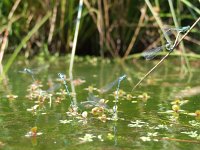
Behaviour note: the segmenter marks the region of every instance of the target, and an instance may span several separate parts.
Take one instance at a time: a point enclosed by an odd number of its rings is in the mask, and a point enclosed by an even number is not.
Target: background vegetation
[[[151,11],[147,5],[148,0],[143,1],[129,0],[84,0],[83,9],[80,25],[76,55],[95,55],[103,57],[116,57],[120,56],[125,58],[131,54],[143,51],[143,50],[151,48],[162,43],[162,33],[158,25],[158,21],[152,14],[152,10],[159,19],[164,27],[185,26],[190,25],[195,22],[200,15],[200,2],[197,0],[151,0],[150,3],[153,8]],[[48,57],[51,55],[59,55],[66,54],[71,52],[73,39],[75,30],[76,18],[79,7],[79,0],[50,0],[36,1],[28,0],[24,1],[20,0],[1,0],[0,3],[0,55],[2,60],[4,54],[12,54],[17,51],[16,49],[27,58],[39,55],[44,57]],[[199,53],[200,22],[185,39],[186,44],[183,48],[188,51],[191,52]]]

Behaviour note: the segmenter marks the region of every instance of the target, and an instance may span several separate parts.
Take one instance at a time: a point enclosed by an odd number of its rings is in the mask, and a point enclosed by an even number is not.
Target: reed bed
[[[141,1],[133,1],[129,0],[125,1],[119,1],[103,0],[95,1],[83,0],[83,8],[81,18],[77,18],[79,7],[79,0],[67,0],[37,1],[33,3],[31,0],[23,1],[19,0],[13,1],[2,0],[0,3],[0,16],[1,20],[0,27],[0,62],[2,62],[4,54],[10,54],[12,59],[17,55],[22,54],[27,58],[31,58],[34,56],[40,56],[48,59],[51,56],[67,54],[72,52],[73,42],[74,36],[78,33],[76,49],[75,55],[94,55],[104,57],[122,57],[123,59],[132,58],[131,56],[144,50],[149,49],[163,42],[163,37],[161,36],[164,28],[173,27],[178,27],[190,25],[200,16],[199,1],[177,0],[173,1],[171,0],[165,1],[155,0],[150,2],[149,0]],[[185,61],[187,66],[188,64],[186,53],[191,52],[199,53],[195,48],[200,45],[200,42],[198,38],[200,33],[199,31],[200,23],[198,23],[193,29],[190,34],[188,34],[177,49],[182,49],[182,61]],[[50,15],[42,26],[35,30],[34,34],[31,34],[33,27],[44,18],[48,11]],[[77,21],[80,23],[79,29],[75,33]],[[27,35],[31,36],[25,41],[22,40]],[[23,45],[19,44],[23,41]],[[20,50],[17,49],[21,46]]]

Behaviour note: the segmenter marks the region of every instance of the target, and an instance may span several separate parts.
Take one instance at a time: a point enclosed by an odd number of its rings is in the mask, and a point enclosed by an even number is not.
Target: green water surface
[[[104,149],[189,149],[199,149],[200,139],[200,122],[197,116],[194,115],[195,111],[200,110],[200,92],[198,87],[200,83],[199,76],[199,72],[200,61],[191,61],[190,73],[177,59],[168,59],[159,67],[132,92],[132,88],[149,69],[155,65],[158,61],[149,61],[139,60],[134,62],[122,63],[118,63],[114,61],[103,61],[93,58],[88,61],[87,59],[77,60],[74,66],[73,77],[74,80],[80,79],[85,82],[74,87],[76,94],[76,99],[78,104],[82,101],[86,101],[89,93],[86,87],[90,86],[99,89],[115,80],[121,75],[126,74],[127,78],[121,82],[120,89],[122,94],[119,95],[118,110],[118,121],[108,120],[103,122],[96,116],[91,113],[91,109],[80,107],[79,111],[80,115],[84,111],[88,111],[88,116],[84,121],[75,117],[71,117],[66,114],[68,110],[70,102],[69,97],[66,95],[65,99],[56,103],[56,93],[61,89],[65,89],[62,83],[57,81],[58,77],[57,73],[62,72],[68,77],[68,69],[69,65],[68,60],[62,58],[58,60],[50,61],[34,60],[27,62],[22,59],[16,61],[5,77],[1,84],[0,91],[0,149],[16,150],[37,149],[46,149],[50,150],[61,149],[80,149],[91,150],[95,149],[99,150]],[[52,83],[54,88],[52,94],[52,102],[47,98],[34,113],[26,110],[37,104],[37,99],[30,100],[26,96],[28,93],[27,89],[33,81],[30,75],[19,73],[25,68],[36,69],[34,76],[36,80],[40,81],[43,86],[42,89],[47,91],[49,88],[48,83]],[[95,90],[92,93],[97,96],[109,100],[106,107],[112,111],[115,98],[113,94],[117,87],[116,85],[107,92],[102,94]],[[28,137],[24,136],[34,127],[37,127],[37,132],[41,132],[41,135]],[[170,102],[177,101],[188,102],[184,104],[176,104],[180,107],[177,112],[172,110],[174,104]],[[15,99],[8,99],[6,96],[11,94],[19,96]],[[72,120],[68,123],[61,123],[60,120]],[[111,118],[113,113],[107,113],[105,117]],[[71,86],[70,81],[66,81],[71,92]],[[86,135],[91,135],[92,138],[86,139]]]

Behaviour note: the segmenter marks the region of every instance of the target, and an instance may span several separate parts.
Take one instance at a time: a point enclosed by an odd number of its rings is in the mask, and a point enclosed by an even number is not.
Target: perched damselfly
[[[109,91],[111,88],[117,84],[119,85],[120,82],[126,78],[126,75],[123,75],[119,77],[114,81],[112,82],[100,89],[100,93],[104,93]]]
[[[113,107],[113,120],[117,120],[118,118],[117,111],[118,107],[117,104],[119,96],[119,90],[121,81],[123,81],[127,76],[128,75],[123,75],[119,77],[114,81],[102,88],[100,90],[101,93],[104,93],[108,91],[114,86],[117,84],[116,91],[115,99],[115,103]]]
[[[176,39],[175,40],[173,44],[172,44],[170,40],[169,42],[166,38],[167,43],[164,45],[148,50],[143,52],[142,55],[145,59],[149,60],[153,59],[156,55],[157,56],[158,53],[165,49],[169,51],[171,53],[173,50],[177,42],[181,32],[182,33],[183,33],[189,30],[190,26],[183,26],[185,27],[177,28],[171,28],[164,32],[164,34],[170,35],[168,34],[170,34],[170,31],[177,31]]]
[[[68,89],[67,83],[65,77],[65,75],[61,73],[58,73],[59,78],[62,80],[64,85],[66,89],[67,94],[70,96],[70,93]]]
[[[167,43],[167,44],[162,46],[151,49],[143,52],[142,55],[146,60],[150,60],[157,56],[158,53],[165,49],[169,51],[173,49],[169,48],[171,47],[171,44]]]
[[[23,73],[29,74],[32,78],[34,82],[35,80],[34,73],[31,69],[25,68],[21,71],[18,72]]]
[[[170,31],[176,31],[182,33],[187,32],[189,30],[190,26],[182,26],[184,27],[174,28],[168,28],[163,30],[165,30],[164,34],[170,34]]]

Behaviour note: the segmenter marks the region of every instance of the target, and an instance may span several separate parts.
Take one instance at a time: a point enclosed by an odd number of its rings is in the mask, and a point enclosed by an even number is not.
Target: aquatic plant
[[[200,119],[200,110],[197,110],[193,113],[186,113],[187,115],[194,116],[198,119],[199,117]]]
[[[148,126],[148,123],[145,122],[140,120],[135,120],[137,121],[131,121],[130,125],[129,123],[128,126],[129,127],[142,128],[142,127],[147,126]]]
[[[85,134],[84,137],[79,137],[81,143],[90,142],[92,142],[94,138],[95,138],[97,137],[92,134]]]
[[[68,124],[72,122],[74,120],[60,120],[59,119],[60,123],[64,124]]]
[[[189,124],[190,124],[195,127],[200,127],[200,123],[195,120],[191,120],[190,122],[189,120]]]
[[[10,95],[6,95],[6,98],[10,99],[8,100],[13,100],[19,97],[17,96],[19,95],[8,94]]]
[[[41,132],[36,131],[38,130],[37,127],[32,127],[30,131],[26,133],[28,134],[24,135],[27,137],[34,137],[44,134]]]

